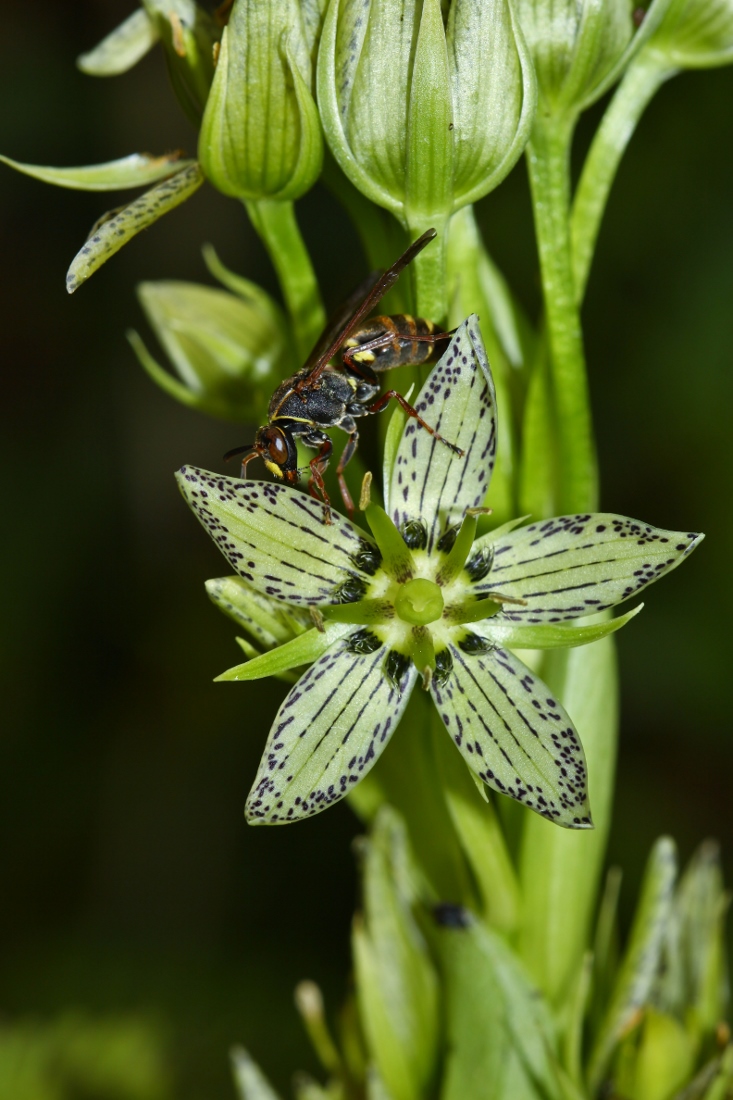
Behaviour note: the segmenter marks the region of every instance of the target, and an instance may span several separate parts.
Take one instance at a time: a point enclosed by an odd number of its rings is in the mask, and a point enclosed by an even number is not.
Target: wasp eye
[[[283,465],[287,461],[288,455],[288,450],[284,439],[280,430],[270,433],[267,442],[269,455],[272,460],[279,465]]]

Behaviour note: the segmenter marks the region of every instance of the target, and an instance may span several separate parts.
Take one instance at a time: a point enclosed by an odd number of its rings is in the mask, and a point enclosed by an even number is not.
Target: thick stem
[[[553,396],[558,425],[560,460],[560,508],[562,512],[592,511],[597,507],[598,481],[581,327],[573,277],[569,225],[569,153],[575,119],[567,116],[544,116],[538,113],[528,151],[528,163],[544,297]]]
[[[296,221],[293,203],[262,200],[246,202],[246,208],[254,226],[266,247],[276,271],[292,324],[299,356],[305,360],[324,328],[326,318],[313,265]]]
[[[448,219],[443,214],[424,216],[408,216],[409,234],[411,240],[415,240],[429,228],[435,228],[438,236],[418,254],[412,265],[415,293],[414,298],[416,315],[430,320],[437,324],[444,324],[447,315],[446,280],[446,248]]]
[[[574,198],[570,225],[574,282],[577,302],[582,303],[600,225],[611,187],[621,159],[642,114],[661,84],[678,72],[652,51],[646,50],[637,57],[626,72],[607,109],[591,145]]]

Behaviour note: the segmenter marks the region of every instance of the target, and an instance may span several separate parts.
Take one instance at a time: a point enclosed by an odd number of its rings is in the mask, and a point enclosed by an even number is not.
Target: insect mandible
[[[257,430],[254,443],[228,451],[225,459],[244,453],[242,477],[249,462],[259,456],[273,475],[293,486],[308,469],[310,494],[323,502],[325,524],[331,523],[330,503],[323,477],[334,447],[324,429],[338,426],[349,435],[336,470],[342,498],[350,518],[355,508],[344,477],[344,469],[356,451],[359,437],[356,418],[382,411],[393,398],[410,418],[460,456],[464,453],[428,424],[400,393],[392,389],[380,395],[379,372],[405,365],[418,365],[432,360],[438,347],[452,335],[438,329],[431,321],[406,315],[367,317],[410,262],[436,235],[436,229],[428,229],[381,275],[373,276],[350,297],[326,328],[301,370],[281,383],[272,396],[268,410],[268,423]],[[318,452],[305,469],[298,469],[296,439]],[[340,363],[330,363],[338,353]]]

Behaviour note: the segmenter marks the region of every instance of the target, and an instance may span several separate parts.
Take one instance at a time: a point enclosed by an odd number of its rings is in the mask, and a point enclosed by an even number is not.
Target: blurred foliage
[[[189,520],[170,473],[185,460],[220,469],[220,455],[247,435],[168,401],[143,375],[123,337],[126,326],[145,327],[133,288],[140,278],[208,280],[199,250],[201,223],[226,264],[278,294],[262,244],[234,206],[208,188],[125,250],[70,301],[63,286],[68,260],[99,213],[98,196],[58,191],[3,170],[0,180],[0,243],[6,260],[0,357],[5,365],[0,440],[8,536],[1,544],[4,576],[0,829],[4,890],[0,921],[0,1001],[11,1035],[25,1035],[29,1014],[46,1021],[38,1035],[58,1033],[69,1005],[79,1005],[91,1027],[104,1027],[105,1014],[153,1012],[170,1024],[169,1051],[176,1097],[231,1098],[226,1049],[241,1037],[284,1091],[288,1070],[278,1054],[287,1045],[295,1063],[316,1071],[286,992],[303,976],[316,976],[334,1001],[341,998],[355,888],[347,839],[358,826],[345,806],[290,831],[246,830],[240,812],[283,687],[215,686],[207,679],[237,659],[229,626],[211,612],[207,597],[180,599],[221,569],[219,556]],[[661,90],[640,124],[614,185],[583,310],[600,455],[603,506],[671,528],[691,526],[709,534],[696,562],[620,642],[623,732],[610,857],[626,869],[619,921],[627,928],[644,858],[656,835],[672,832],[686,858],[701,835],[720,838],[727,880],[733,878],[733,817],[726,625],[733,599],[728,571],[733,483],[730,431],[733,328],[733,165],[724,140],[733,122],[732,70],[681,75]],[[102,163],[136,148],[194,150],[196,137],[167,90],[165,72],[153,56],[116,81],[91,83],[74,68],[74,59],[130,13],[124,0],[39,0],[3,12],[1,148],[22,161],[58,164]],[[477,209],[490,250],[533,317],[540,297],[523,165]],[[302,223],[329,306],[362,277],[367,267],[347,219],[319,186],[302,201]],[[576,147],[583,152],[604,104],[580,122]]]

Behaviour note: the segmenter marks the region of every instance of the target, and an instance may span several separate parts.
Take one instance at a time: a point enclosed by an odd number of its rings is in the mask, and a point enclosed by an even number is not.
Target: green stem
[[[563,512],[592,511],[597,507],[597,469],[580,321],[573,276],[569,226],[569,153],[575,120],[573,116],[549,116],[537,115],[528,151],[528,165],[541,270],[550,354],[550,368],[559,435],[560,467],[560,507]]]
[[[645,50],[636,58],[626,72],[607,109],[590,148],[574,198],[570,226],[572,246],[573,273],[577,302],[582,303],[599,229],[611,187],[621,159],[642,114],[660,86],[678,71],[651,50]]]
[[[429,228],[436,228],[438,236],[413,260],[412,268],[415,292],[414,299],[416,315],[430,320],[437,324],[445,323],[447,316],[446,277],[446,252],[448,220],[442,213],[426,216],[413,216],[408,219],[410,240],[415,240]]]
[[[293,328],[299,356],[305,359],[315,344],[324,327],[326,319],[315,272],[308,252],[297,224],[293,203],[262,199],[245,203],[247,211],[255,228],[266,247],[276,271]]]

